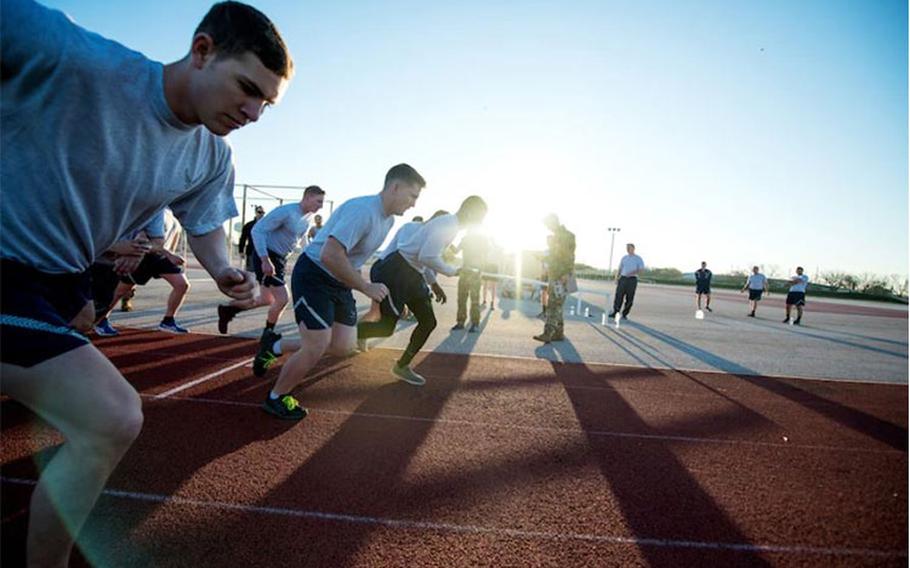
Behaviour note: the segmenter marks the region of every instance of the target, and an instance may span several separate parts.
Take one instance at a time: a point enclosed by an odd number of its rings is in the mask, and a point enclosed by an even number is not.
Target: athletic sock
[[[273,344],[272,348],[272,352],[277,355],[281,355],[282,351],[280,345],[280,339]]]
[[[267,321],[265,327],[265,329],[270,330],[274,330],[276,323]]]
[[[274,390],[270,390],[269,394],[269,398],[272,400],[276,400],[280,398],[280,397],[285,395],[277,394],[276,394]]]
[[[175,324],[175,320],[173,316],[164,316],[161,322],[163,324],[167,324],[171,325]]]

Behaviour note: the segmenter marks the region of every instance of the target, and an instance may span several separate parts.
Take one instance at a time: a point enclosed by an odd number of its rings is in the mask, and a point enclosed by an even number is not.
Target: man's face
[[[257,121],[267,107],[277,102],[287,87],[288,81],[266,68],[255,54],[246,52],[238,56],[218,57],[213,54],[204,56],[192,53],[194,67],[197,71],[191,89],[194,107],[199,120],[206,128],[216,135],[223,136],[252,122]]]
[[[304,214],[316,212],[322,208],[324,200],[324,194],[312,194],[306,197],[302,201]]]
[[[422,189],[418,185],[401,181],[394,181],[392,187],[392,202],[391,213],[395,215],[401,215],[406,211],[415,205]]]
[[[803,270],[802,268],[798,268],[796,269],[797,275],[801,275],[803,274]]]
[[[706,268],[706,262],[702,262],[701,264],[701,268],[704,269]]]
[[[758,274],[759,272],[759,267],[755,266],[754,268],[753,266],[753,272],[754,274]]]
[[[630,254],[634,254],[635,248],[635,246],[630,244],[628,245],[627,246],[627,253]]]

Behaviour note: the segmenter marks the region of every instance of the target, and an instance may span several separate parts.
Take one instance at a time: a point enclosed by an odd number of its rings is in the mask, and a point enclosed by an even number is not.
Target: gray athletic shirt
[[[209,233],[237,214],[232,193],[234,174],[229,145],[202,126],[185,125],[172,113],[163,94],[163,65],[76,25],[63,14],[27,0],[1,0],[0,45],[2,52],[2,89],[0,143],[0,183],[3,203],[0,254],[48,273],[80,273],[122,236],[142,228],[168,203],[187,232],[197,236]]]
[[[252,239],[257,255],[261,257],[266,255],[268,249],[281,256],[287,256],[297,247],[303,235],[305,235],[309,227],[310,214],[304,215],[299,202],[280,206],[272,210],[255,224],[251,233]]]
[[[346,250],[349,261],[355,270],[359,270],[363,265],[380,247],[394,224],[394,216],[385,214],[380,194],[349,199],[341,205],[332,215],[310,244],[305,248],[305,254],[314,262],[327,272],[335,277],[322,262],[320,258],[325,243],[329,237],[334,237]]]

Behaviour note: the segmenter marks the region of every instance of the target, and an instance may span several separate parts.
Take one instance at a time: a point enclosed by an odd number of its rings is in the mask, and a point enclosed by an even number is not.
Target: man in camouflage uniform
[[[560,224],[556,215],[552,214],[544,218],[544,223],[553,235],[551,240],[547,258],[548,266],[548,280],[549,296],[546,311],[546,321],[543,333],[533,338],[546,344],[552,341],[559,341],[564,339],[563,305],[567,294],[567,288],[570,276],[574,269],[575,259],[575,235]]]

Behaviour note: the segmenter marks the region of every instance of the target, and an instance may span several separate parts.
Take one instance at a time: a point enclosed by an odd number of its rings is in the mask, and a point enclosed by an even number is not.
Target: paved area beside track
[[[450,301],[446,305],[435,304],[439,326],[430,338],[424,350],[549,359],[559,361],[615,364],[659,368],[672,368],[754,375],[779,375],[906,384],[908,380],[908,329],[907,306],[879,303],[809,297],[802,327],[783,325],[783,295],[772,295],[761,303],[757,318],[746,318],[747,304],[745,295],[725,290],[715,290],[712,312],[703,320],[694,319],[694,294],[685,287],[640,284],[630,319],[619,326],[600,324],[606,296],[593,293],[582,294],[582,310],[571,316],[574,300],[566,303],[566,343],[542,346],[530,338],[542,330],[542,321],[534,317],[541,310],[537,301],[497,299],[496,310],[483,310],[480,335],[469,339],[467,332],[449,332],[455,318],[456,279],[441,279]],[[195,332],[216,333],[216,305],[223,298],[202,270],[192,269],[189,274],[193,287],[178,320]],[[113,312],[113,324],[151,329],[160,321],[169,287],[159,280],[139,289],[134,313]],[[231,325],[230,334],[257,338],[266,317],[264,308],[239,315]],[[402,322],[394,336],[370,345],[393,348],[405,347],[413,322]],[[581,288],[601,290],[612,299],[611,283],[582,281]],[[288,309],[278,328],[283,333],[297,333],[292,314]],[[359,310],[368,309],[367,299],[357,293]],[[591,317],[584,317],[586,307]]]

